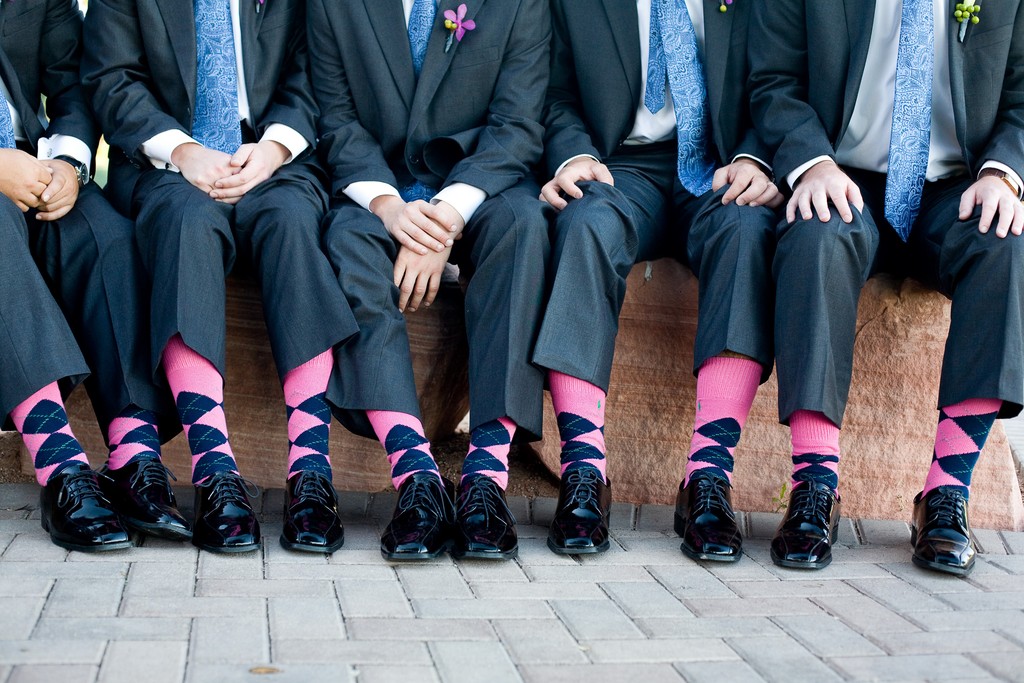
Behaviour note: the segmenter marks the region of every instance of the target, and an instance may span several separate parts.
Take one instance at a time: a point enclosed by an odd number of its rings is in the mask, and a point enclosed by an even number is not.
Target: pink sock
[[[835,492],[838,487],[838,466],[840,457],[839,442],[840,429],[820,412],[799,410],[793,413],[790,418],[790,424],[793,453],[792,457],[793,467],[792,485],[796,486],[800,482],[809,481],[826,484]]]
[[[507,489],[508,479],[508,459],[511,445],[517,426],[515,422],[506,416],[479,426],[472,430],[468,454],[463,462],[462,479],[475,475],[484,475],[494,480],[502,490]]]
[[[994,422],[1002,405],[1002,401],[997,399],[969,399],[960,403],[940,409],[940,414],[932,460],[923,492],[927,493],[940,486],[955,486],[968,498],[973,471]]]
[[[763,372],[762,366],[754,360],[721,356],[711,358],[704,362],[698,371],[696,393],[696,409],[693,434],[684,477],[684,484],[689,482],[691,475],[700,470],[709,470],[724,477],[731,483],[734,463],[734,453],[747,418]]]
[[[158,429],[156,425],[156,416],[150,411],[130,405],[111,421],[108,427],[108,444],[110,451],[107,461],[107,467],[111,470],[117,470],[137,459],[160,459],[160,443]]]
[[[174,335],[163,351],[163,365],[192,454],[193,484],[200,484],[217,472],[226,471],[237,472],[237,466],[229,441],[223,406],[223,378],[213,364],[184,344],[180,335]]]
[[[11,418],[33,460],[37,481],[44,486],[52,476],[73,461],[89,465],[88,460],[70,427],[58,384],[54,382],[43,387],[15,407],[11,412]]]
[[[607,482],[604,431],[604,414],[606,395],[602,389],[586,381],[555,371],[550,371],[548,377],[550,389],[561,441],[561,475],[565,474],[568,470],[583,467],[593,467],[599,471],[603,479]]]
[[[329,435],[331,412],[325,397],[326,390],[334,364],[333,350],[328,350],[287,373],[283,384],[288,420],[289,453],[288,460],[288,478],[304,471],[318,471],[330,478],[332,474],[329,452]]]
[[[405,480],[414,473],[428,471],[440,475],[437,465],[431,454],[430,447],[420,420],[414,416],[398,412],[370,410],[366,414],[379,440],[385,448],[391,468],[393,484],[397,490]]]

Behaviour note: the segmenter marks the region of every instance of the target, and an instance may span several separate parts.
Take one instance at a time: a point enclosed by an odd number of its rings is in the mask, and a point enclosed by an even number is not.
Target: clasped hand
[[[72,165],[60,160],[39,160],[27,153],[16,149],[1,149],[0,154],[0,192],[11,200],[22,211],[37,210],[36,219],[44,221],[59,220],[69,212],[77,200],[79,189],[77,175]]]
[[[185,143],[174,149],[171,160],[187,181],[216,200],[228,204],[236,204],[249,191],[272,176],[288,159],[290,152],[281,144],[270,140],[244,144],[232,155],[194,143]]]

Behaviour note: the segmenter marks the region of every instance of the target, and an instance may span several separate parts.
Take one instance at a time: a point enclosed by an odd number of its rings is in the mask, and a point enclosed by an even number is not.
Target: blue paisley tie
[[[666,60],[662,41],[658,5],[658,0],[652,0],[650,16],[649,51],[647,78],[644,103],[646,108],[653,114],[657,114],[665,105],[665,96],[667,72]]]
[[[7,100],[1,89],[0,92],[0,148],[16,148],[16,142],[13,126],[13,122]]]
[[[192,128],[192,136],[204,146],[230,154],[234,153],[242,144],[238,107],[238,79],[229,0],[194,0],[194,9],[196,22],[197,70],[195,111]]]
[[[418,78],[424,62],[429,38],[433,25],[436,13],[435,0],[415,0],[408,23],[408,30],[413,64],[415,73]]]
[[[710,123],[704,72],[695,31],[684,0],[652,0],[652,25],[657,20],[660,30],[660,44],[651,50],[648,73],[650,78],[651,71],[650,62],[663,61],[665,67],[656,67],[666,73],[674,107],[677,127],[678,175],[684,188],[694,195],[702,195],[711,188],[715,166],[708,154],[708,134]],[[658,104],[650,100],[660,97],[663,103],[664,86],[657,88],[657,77],[653,88],[649,80],[645,105],[650,109]],[[657,14],[653,10],[655,5],[658,9]]]
[[[896,70],[896,85],[885,195],[885,216],[903,240],[907,240],[920,208],[921,196],[927,169],[929,153],[933,66],[934,57],[933,48],[934,16],[932,0],[903,0],[900,34]]]

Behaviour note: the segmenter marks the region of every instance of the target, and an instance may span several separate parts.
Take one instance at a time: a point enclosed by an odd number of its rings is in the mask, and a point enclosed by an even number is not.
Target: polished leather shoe
[[[137,532],[173,540],[189,540],[192,535],[190,526],[178,509],[169,480],[177,478],[157,459],[140,459],[129,463],[117,470],[106,468],[101,469],[100,485],[104,493],[111,502],[126,526]]]
[[[735,562],[741,558],[742,539],[731,504],[731,485],[724,476],[704,471],[697,471],[690,478],[689,483],[680,485],[676,503],[674,529],[683,539],[680,550],[691,559],[727,562]]]
[[[398,491],[398,499],[392,518],[381,537],[381,553],[385,559],[393,561],[418,561],[436,558],[451,547],[454,522],[454,509],[453,504],[454,484],[432,471],[413,473],[403,482]]]
[[[567,471],[561,479],[555,517],[550,527],[547,542],[549,549],[558,554],[587,554],[604,552],[610,547],[609,528],[609,515],[611,503],[611,484],[605,482],[597,469],[590,467],[582,467]]]
[[[840,502],[837,494],[827,485],[816,482],[799,482],[792,490],[787,511],[771,543],[771,557],[774,563],[782,567],[802,569],[819,569],[828,566],[832,560],[831,547],[836,537],[840,515]]]
[[[98,475],[86,463],[68,466],[51,477],[40,493],[41,513],[41,525],[49,534],[53,543],[65,549],[86,552],[94,552],[126,549],[132,545],[128,534],[109,500],[103,494],[98,481]]]
[[[974,567],[976,554],[968,517],[968,501],[957,487],[942,486],[923,494],[918,494],[914,501],[914,510],[911,528],[911,542],[914,547],[912,562],[919,567],[966,577]]]
[[[484,475],[474,475],[462,479],[458,487],[456,502],[456,522],[455,537],[452,555],[457,558],[502,559],[512,559],[518,554],[518,543],[514,516],[508,506],[504,492],[493,479]]]
[[[213,475],[201,484],[195,486],[196,496],[192,543],[202,549],[219,553],[237,553],[255,550],[260,547],[260,527],[248,497],[257,495],[258,490],[238,474],[230,471],[221,471]]]
[[[279,543],[286,549],[311,552],[332,553],[344,545],[344,529],[337,507],[337,495],[330,479],[325,474],[315,471],[303,471],[287,480],[284,524]]]

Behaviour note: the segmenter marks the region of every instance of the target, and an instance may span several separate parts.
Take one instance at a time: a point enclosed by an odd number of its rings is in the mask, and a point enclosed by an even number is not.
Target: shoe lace
[[[728,512],[729,508],[725,501],[725,482],[721,479],[713,477],[702,477],[696,480],[696,488],[695,513],[700,514],[710,511],[716,511]]]
[[[300,478],[297,484],[294,494],[297,499],[313,500],[326,506],[332,506],[333,502],[326,476],[318,472],[308,471],[298,475]]]
[[[497,484],[487,476],[478,476],[471,479],[465,492],[460,501],[458,515],[464,517],[479,513],[483,515],[485,525],[489,523],[490,518],[496,515],[500,511],[515,524],[516,520],[507,503],[499,493]]]
[[[175,475],[161,462],[154,460],[148,460],[141,463],[138,468],[129,481],[129,485],[135,490],[140,491],[152,486],[163,488],[167,494],[171,494],[170,484],[168,478],[177,482]]]
[[[791,503],[794,516],[802,517],[816,522],[823,527],[827,526],[829,522],[828,515],[828,505],[831,499],[830,492],[826,489],[812,486],[801,489],[795,490],[792,495]]]
[[[597,484],[600,479],[599,473],[595,469],[587,467],[573,470],[566,475],[563,480],[566,487],[565,507],[585,508],[589,506],[594,512],[600,513],[597,497]]]
[[[69,504],[76,504],[87,499],[93,499],[109,506],[110,502],[100,489],[97,477],[102,475],[84,467],[81,471],[66,475],[57,500],[57,505],[62,508]]]
[[[198,486],[211,489],[209,496],[210,502],[213,507],[219,507],[231,502],[248,504],[247,496],[252,497],[258,496],[259,490],[253,483],[231,472],[224,472],[213,475],[209,480]]]
[[[432,512],[439,517],[447,519],[451,516],[447,512],[453,508],[453,504],[443,483],[438,478],[438,483],[433,482],[430,476],[419,477],[415,475],[408,480],[408,486],[405,486],[398,501],[397,508],[403,511],[416,506],[426,506]]]
[[[963,514],[964,498],[957,492],[938,489],[929,502],[929,523],[941,526],[955,526]]]

